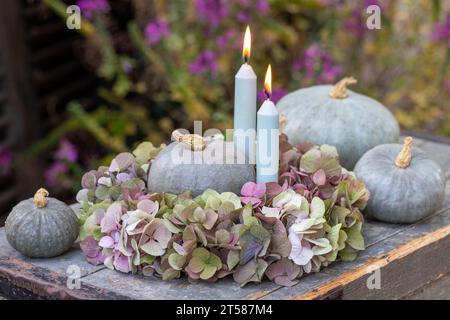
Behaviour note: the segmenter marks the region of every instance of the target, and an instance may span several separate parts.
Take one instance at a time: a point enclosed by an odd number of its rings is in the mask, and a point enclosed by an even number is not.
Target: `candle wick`
[[[266,96],[266,100],[270,100],[270,92],[269,94],[268,90],[264,89],[264,93]]]
[[[249,59],[248,60],[248,56],[244,56],[244,63],[247,64]]]

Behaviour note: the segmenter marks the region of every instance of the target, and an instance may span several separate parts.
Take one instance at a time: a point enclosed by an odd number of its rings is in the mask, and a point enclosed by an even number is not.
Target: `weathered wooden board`
[[[437,299],[437,298],[445,300],[450,300],[450,275],[448,274],[446,275],[442,275],[433,281],[429,282],[415,291],[406,296],[402,297],[402,299],[409,300],[426,300]]]
[[[84,276],[90,273],[92,273],[104,268],[103,266],[94,266],[90,264],[84,259],[80,259],[80,251],[78,245],[76,245],[68,252],[61,256],[48,259],[34,259],[26,257],[11,247],[8,243],[3,227],[0,232],[0,257],[4,256],[12,258],[41,267],[45,268],[58,273],[65,274],[69,266],[74,265],[79,266],[81,276]]]
[[[447,183],[446,198],[441,210],[417,223],[410,225],[397,225],[368,220],[364,230],[367,248],[354,262],[346,263],[342,262],[336,263],[320,272],[306,276],[294,287],[284,288],[267,281],[257,285],[251,285],[241,288],[230,279],[224,279],[214,283],[205,283],[191,284],[185,279],[169,281],[124,274],[101,267],[95,267],[86,263],[81,252],[75,248],[63,256],[52,259],[28,259],[13,250],[6,241],[3,229],[0,229],[0,294],[21,298],[30,298],[35,297],[54,298],[115,299],[125,298],[138,299],[204,299],[312,299],[335,298],[347,299],[370,298],[381,299],[398,298],[443,297],[450,292],[448,276],[450,272],[450,183]],[[431,142],[418,140],[415,144],[425,150],[430,150],[429,155],[442,165],[447,174],[450,167],[450,146],[437,146]],[[66,271],[69,265],[78,265],[81,270],[81,290],[69,290],[66,285],[67,278]],[[374,275],[374,269],[380,269],[380,289],[367,289],[367,279]]]

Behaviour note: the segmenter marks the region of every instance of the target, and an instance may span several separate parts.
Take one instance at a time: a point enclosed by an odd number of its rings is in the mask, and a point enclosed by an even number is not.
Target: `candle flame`
[[[270,98],[272,91],[272,73],[271,66],[269,63],[265,77],[264,87],[264,91],[268,99]]]
[[[247,62],[248,61],[250,57],[251,47],[251,34],[249,26],[247,26],[244,37],[243,52],[243,57],[245,62]]]

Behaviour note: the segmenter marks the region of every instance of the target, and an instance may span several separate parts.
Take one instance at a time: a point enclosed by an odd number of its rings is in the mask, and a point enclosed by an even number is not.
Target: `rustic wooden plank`
[[[71,266],[79,266],[81,276],[84,276],[90,273],[96,272],[104,268],[103,266],[94,266],[88,263],[82,256],[77,244],[68,252],[58,257],[47,259],[38,259],[26,257],[11,247],[7,241],[4,228],[0,228],[0,257],[9,257],[47,269],[65,275],[68,267]]]
[[[321,272],[304,278],[300,282],[295,288],[283,288],[266,281],[259,285],[251,285],[241,288],[230,279],[224,279],[214,283],[207,283],[189,284],[186,279],[181,279],[170,281],[162,281],[152,277],[132,276],[105,269],[101,271],[83,278],[83,281],[97,286],[101,285],[108,289],[113,290],[121,294],[128,295],[134,299],[251,299],[257,299],[269,296],[275,295],[277,299],[289,298],[293,296],[283,292],[290,289],[296,292],[300,289],[306,292],[310,289],[318,286],[329,281],[337,275],[325,269]],[[395,237],[411,226],[407,225],[401,225],[387,224],[374,221],[368,221],[365,230],[365,236],[369,247],[375,247],[377,252],[382,250],[385,241],[391,237]],[[358,265],[373,257],[371,251],[362,254],[358,261]],[[333,266],[341,266],[341,273],[346,267],[350,269],[354,267],[355,263],[338,263]],[[391,247],[386,247],[386,249],[394,248],[395,240]],[[281,296],[277,296],[280,291],[282,292]]]
[[[0,258],[15,266],[13,279],[23,277],[29,280],[36,274],[28,274],[29,268],[39,268],[38,281],[44,269],[52,273],[62,283],[67,277],[65,273],[68,266],[74,264],[81,266],[82,274],[82,287],[101,295],[98,288],[103,288],[109,297],[127,297],[135,299],[286,299],[319,298],[354,298],[369,297],[378,298],[401,297],[418,291],[424,283],[432,281],[441,274],[450,273],[448,248],[450,244],[450,184],[447,184],[446,197],[443,208],[432,216],[412,225],[397,225],[368,220],[364,230],[367,248],[353,263],[337,263],[319,273],[309,275],[303,278],[298,285],[291,288],[284,288],[267,281],[257,285],[251,285],[241,288],[229,278],[213,283],[203,283],[191,284],[184,278],[171,281],[163,281],[157,278],[123,274],[100,267],[94,267],[86,263],[81,251],[74,249],[62,256],[54,259],[26,259],[12,249],[7,243],[2,228],[0,232]],[[374,267],[380,267],[382,283],[381,290],[368,290],[365,284]],[[444,146],[441,153],[430,153],[431,157],[435,157],[445,165],[450,153],[450,146]],[[24,284],[17,281],[12,287],[26,297],[32,281]],[[77,298],[73,294],[68,296],[63,287],[57,287],[58,297]],[[50,298],[38,284],[39,295]],[[2,270],[0,265],[0,276],[9,273],[8,268]],[[421,142],[420,145],[427,147],[428,142]]]
[[[450,259],[448,251],[450,236],[450,209],[423,220],[416,224],[408,226],[392,236],[381,241],[377,244],[369,247],[353,262],[343,262],[334,264],[318,273],[307,276],[296,286],[289,288],[282,288],[263,298],[266,299],[315,299],[332,297],[337,298],[365,298],[369,296],[380,299],[388,296],[388,292],[380,290],[369,290],[366,286],[366,281],[375,268],[386,268],[386,275],[397,270],[397,278],[391,279],[387,277],[394,284],[384,283],[385,288],[391,287],[400,282],[407,284],[411,279],[401,281],[398,273],[408,275],[408,272],[412,272],[418,276],[417,280],[423,281],[421,271],[434,268],[434,278],[442,271],[435,270],[441,268],[445,270],[450,267]],[[390,263],[403,257],[407,253],[411,255],[413,263],[421,262],[426,266],[407,264],[392,270]],[[421,259],[419,254],[430,255]],[[356,288],[366,291],[356,293]],[[381,269],[381,280],[385,272]],[[422,247],[424,251],[419,251]]]
[[[242,289],[229,278],[215,283],[206,283],[190,284],[185,278],[172,281],[164,281],[152,277],[148,278],[135,275],[128,275],[98,267],[94,267],[86,263],[82,253],[78,250],[74,250],[55,260],[51,259],[41,261],[33,259],[28,260],[33,264],[37,263],[41,266],[60,273],[64,273],[68,265],[75,264],[81,266],[83,283],[101,287],[135,299],[255,299],[272,297],[276,298],[293,298],[285,290],[295,290],[296,294],[318,287],[345,272],[360,266],[378,254],[383,253],[383,249],[393,249],[398,245],[397,240],[388,239],[399,237],[406,229],[411,229],[412,225],[401,225],[389,224],[368,220],[364,231],[368,249],[353,263],[338,263],[319,273],[303,278],[295,288],[282,288],[266,280],[261,285],[250,285]],[[0,233],[3,233],[3,242],[0,241],[0,247],[6,256],[11,255],[22,257],[6,243],[3,230]],[[442,221],[435,217],[433,227],[445,225],[445,220]],[[447,213],[442,213],[438,216],[447,216]],[[385,246],[388,240],[390,241],[390,246]],[[427,225],[426,219],[423,224]],[[72,207],[76,210],[76,205]]]
[[[450,300],[450,274],[442,274],[436,279],[426,284],[415,291],[401,298],[407,300],[437,300],[435,299],[444,300]]]
[[[46,299],[78,299],[82,300],[103,299],[128,299],[128,297],[120,295],[111,291],[84,283],[78,288],[71,289],[68,285],[68,278],[63,274],[17,259],[10,257],[0,256],[0,292],[5,295],[13,299],[35,299],[39,298]]]

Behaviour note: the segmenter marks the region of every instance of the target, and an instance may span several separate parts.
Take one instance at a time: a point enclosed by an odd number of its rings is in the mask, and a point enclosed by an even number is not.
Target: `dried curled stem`
[[[356,79],[352,77],[345,77],[334,85],[332,89],[329,94],[329,96],[335,99],[344,99],[348,97],[347,86],[352,85],[357,83]]]
[[[34,202],[37,208],[43,208],[47,205],[48,201],[47,198],[49,194],[49,193],[46,189],[42,188],[41,188],[35,193],[34,198]]]
[[[398,155],[396,159],[395,163],[398,168],[406,168],[410,165],[412,156],[412,145],[413,141],[412,137],[406,137],[404,141],[404,144],[402,149]]]
[[[200,136],[196,134],[184,134],[179,131],[180,130],[174,130],[172,134],[172,139],[179,142],[189,146],[190,147],[192,151],[201,151],[205,149],[206,145],[205,140]]]

